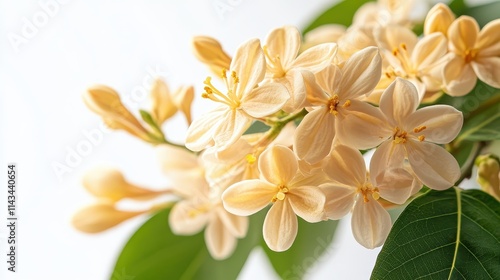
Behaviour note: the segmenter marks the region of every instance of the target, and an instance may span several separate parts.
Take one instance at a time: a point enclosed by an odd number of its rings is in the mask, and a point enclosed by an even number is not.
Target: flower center
[[[475,59],[476,55],[477,55],[478,51],[477,49],[467,49],[464,54],[464,58],[466,63],[468,63]]]
[[[273,78],[277,78],[284,77],[286,74],[286,70],[284,69],[279,55],[275,55],[274,57],[270,54],[268,49],[267,46],[263,46],[263,50],[267,61],[267,67],[269,71],[273,74]]]
[[[416,77],[417,75],[417,71],[411,61],[410,57],[411,57],[407,49],[407,47],[405,43],[401,43],[398,48],[394,48],[392,53],[401,63],[402,68],[404,69],[403,73],[397,73],[394,70],[386,72],[385,75],[390,78],[392,77],[390,76],[397,76],[405,78]]]
[[[367,177],[366,181],[364,185],[360,187],[358,187],[357,192],[361,194],[365,203],[369,202],[369,197],[373,198],[374,200],[378,200],[380,197],[379,190],[377,187],[373,187],[373,186],[369,181],[369,175],[367,172]]]
[[[221,78],[222,78],[225,84],[227,89],[227,93],[225,94],[218,90],[211,82],[211,77],[207,77],[203,84],[207,85],[204,88],[205,92],[202,93],[202,97],[209,99],[216,102],[222,103],[227,105],[233,109],[239,108],[241,102],[240,101],[236,94],[237,86],[239,82],[239,78],[234,70],[231,73],[230,81],[226,76],[227,70],[223,69],[221,74]]]
[[[335,95],[329,99],[326,107],[329,113],[334,115],[335,117],[338,113],[338,106],[340,103],[339,96],[337,95]],[[351,102],[350,100],[346,100],[342,106],[340,107],[346,108],[350,106]]]
[[[408,134],[407,133],[406,131],[399,129],[401,128],[395,127],[394,130],[393,139],[393,143],[398,144],[402,143],[406,143]]]
[[[271,201],[274,203],[275,202],[278,200],[282,200],[281,201],[285,199],[286,195],[289,191],[289,190],[286,186],[280,185],[278,188],[278,192],[274,195]]]

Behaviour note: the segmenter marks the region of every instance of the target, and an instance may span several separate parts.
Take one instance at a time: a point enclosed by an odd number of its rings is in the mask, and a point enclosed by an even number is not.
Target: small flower
[[[289,98],[289,94],[283,85],[276,83],[269,83],[256,87],[264,78],[266,66],[264,55],[259,41],[255,39],[247,42],[239,47],[231,63],[229,71],[231,77],[227,77],[227,71],[222,71],[222,77],[227,88],[227,93],[221,92],[212,85],[210,77],[205,80],[205,91],[202,96],[215,102],[221,103],[221,106],[195,120],[188,129],[186,142],[186,146],[193,151],[199,151],[206,148],[214,143],[219,150],[223,150],[234,144],[250,125],[254,119],[268,116],[280,110]]]
[[[298,162],[293,152],[287,147],[276,145],[265,150],[260,157],[258,164],[263,179],[245,180],[232,185],[222,195],[224,206],[228,211],[236,215],[247,216],[254,214],[272,203],[271,207],[265,218],[263,230],[264,239],[269,248],[275,251],[284,251],[290,248],[297,234],[298,227],[297,220],[297,215],[309,222],[316,222],[321,221],[325,197],[321,190],[316,187],[319,183],[314,176],[306,177],[298,172]]]
[[[357,111],[370,105],[359,100],[360,96],[370,94],[373,89],[380,79],[381,67],[381,58],[376,47],[368,47],[356,53],[352,56],[343,64],[342,69],[334,65],[330,65],[316,75],[317,83],[324,90],[316,90],[308,97],[309,101],[314,107],[304,118],[297,129],[294,140],[294,149],[299,158],[303,159],[312,164],[315,164],[327,156],[336,137],[342,122],[346,116],[353,114]]]
[[[437,3],[436,5],[431,8],[427,14],[424,24],[424,35],[428,35],[435,32],[439,32],[446,36],[448,31],[449,27],[455,19],[455,16],[449,7],[445,4],[441,3]]]
[[[362,156],[359,151],[347,146],[338,145],[333,150],[324,167],[325,173],[334,181],[320,185],[326,196],[325,213],[329,219],[340,219],[352,210],[352,230],[356,240],[365,247],[371,249],[382,245],[391,229],[392,223],[388,213],[378,201],[380,197],[400,204],[404,203],[414,191],[414,178],[408,173],[402,170],[394,171],[382,181],[382,184],[375,184],[376,173],[368,173]],[[373,162],[370,166],[370,170],[374,171],[372,167],[379,163]]]
[[[315,29],[308,31],[304,36],[304,41],[301,47],[303,51],[320,44],[337,42],[339,38],[343,36],[346,31],[346,27],[342,25],[336,24],[326,24],[315,28]]]
[[[381,144],[374,153],[372,160],[378,163],[381,169],[394,168],[405,168],[405,162],[407,161],[412,171],[421,182],[430,188],[438,190],[443,190],[452,186],[460,176],[460,168],[455,158],[442,147],[435,144],[445,144],[450,142],[458,135],[463,123],[463,117],[461,112],[448,105],[438,105],[428,106],[418,110],[419,102],[417,90],[412,83],[398,77],[383,93],[380,100],[380,110],[384,117],[378,121],[369,123],[352,119],[346,120],[345,126],[350,128],[344,142],[359,149],[371,148]],[[380,117],[372,108],[367,114]]]
[[[470,92],[474,87],[478,78],[487,84],[500,89],[500,19],[492,21],[485,25],[480,32],[478,24],[474,18],[467,16],[461,16],[452,23],[448,30],[449,48],[450,52],[448,61],[443,72],[446,86],[445,91],[452,96],[461,96]]]
[[[122,129],[139,138],[149,142],[155,142],[148,131],[142,125],[128,110],[122,103],[118,94],[112,89],[106,86],[98,85],[88,89],[83,96],[84,101],[87,107],[102,117],[103,121],[112,129]]]
[[[137,186],[126,181],[123,175],[120,171],[113,168],[97,168],[88,172],[83,179],[83,185],[90,193],[98,198],[105,199],[112,202],[118,201],[124,198],[143,199],[148,199],[153,198],[161,194],[168,193],[170,190],[156,191],[147,189]]]
[[[275,29],[270,32],[263,47],[267,63],[267,69],[266,76],[274,82],[280,83],[287,87],[290,94],[290,99],[283,108],[284,111],[291,112],[302,109],[305,101],[308,88],[306,84],[314,83],[314,79],[312,75],[308,75],[307,71],[316,73],[328,66],[334,59],[337,49],[336,44],[330,43],[321,44],[310,48],[299,54],[301,43],[301,37],[300,33],[296,27],[288,26]]]

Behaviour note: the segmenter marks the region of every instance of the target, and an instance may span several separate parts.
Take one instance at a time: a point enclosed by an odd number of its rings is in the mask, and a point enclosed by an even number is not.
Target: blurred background
[[[196,35],[207,35],[217,38],[231,55],[239,44],[251,38],[264,39],[271,29],[288,24],[294,25],[302,29],[324,10],[336,2],[331,0],[258,1],[230,0],[152,1],[107,1],[51,0],[29,1],[0,0],[0,46],[1,162],[3,170],[11,161],[18,164],[17,206],[18,226],[17,232],[18,248],[17,273],[7,272],[5,261],[0,269],[0,279],[109,279],[117,256],[124,244],[137,228],[147,219],[146,215],[137,217],[100,234],[92,235],[80,233],[70,226],[71,216],[79,209],[96,201],[82,188],[81,179],[87,170],[97,166],[112,166],[121,170],[129,181],[150,188],[163,188],[168,186],[168,181],[161,171],[155,148],[122,132],[107,132],[102,126],[100,118],[86,108],[81,97],[86,88],[95,84],[105,84],[117,90],[131,111],[149,107],[149,89],[154,78],[161,77],[173,88],[190,83],[196,87],[196,97],[192,111],[194,118],[207,111],[207,103],[199,98],[205,77],[210,74],[207,68],[195,59],[191,51],[191,38]],[[332,245],[307,274],[307,279],[326,279],[334,276],[338,279],[368,279],[380,249],[368,250],[355,243],[350,230],[350,217],[342,220]],[[256,250],[251,255],[241,274],[239,279],[277,279],[262,251]],[[168,137],[175,142],[183,142],[186,126],[185,120],[179,115],[164,126]],[[7,228],[0,225],[0,251],[4,260],[7,248]],[[6,188],[2,187],[0,205],[1,218],[6,216]],[[102,135],[90,142],[90,135]],[[6,172],[1,173],[2,182],[6,181]]]

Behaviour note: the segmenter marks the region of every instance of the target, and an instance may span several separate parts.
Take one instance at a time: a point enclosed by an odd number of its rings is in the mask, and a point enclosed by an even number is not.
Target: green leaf
[[[205,279],[209,276],[214,279],[235,279],[242,268],[251,250],[261,241],[262,215],[254,215],[251,219],[249,231],[245,238],[239,240],[236,250],[230,258],[222,261],[217,261],[211,258],[204,242],[203,232],[192,236],[180,236],[173,234],[168,225],[169,208],[154,215],[134,233],[123,249],[116,263],[111,280],[118,280],[125,275],[134,279]]]
[[[284,252],[275,252],[269,249],[263,240],[262,246],[276,272],[280,275],[282,279],[301,279],[306,272],[308,268],[312,265],[325,253],[333,239],[337,227],[338,221],[325,221],[317,223],[309,223],[299,218],[298,234],[291,248]]]
[[[259,121],[256,121],[252,123],[252,124],[247,130],[244,134],[251,134],[265,132],[269,130],[270,128],[270,127],[263,123]]]
[[[488,194],[478,190],[470,190],[464,191],[458,188],[452,188],[445,191],[431,191],[415,200],[408,205],[394,225],[378,257],[371,278],[372,279],[500,279],[500,203]]]
[[[455,142],[460,143],[464,140],[475,141],[485,141],[496,140],[500,139],[500,102],[492,105],[488,108],[475,115],[465,122],[460,133],[457,138]]]
[[[452,0],[448,5],[449,7],[456,16],[459,16],[464,14],[468,8],[464,0]]]
[[[500,1],[496,1],[494,2],[485,4],[472,7],[466,10],[464,14],[474,17],[478,23],[481,27],[485,25],[489,22],[498,18],[499,18],[500,15],[498,11],[500,11]]]
[[[350,26],[352,23],[353,17],[358,8],[364,4],[371,1],[369,0],[344,0],[328,9],[318,17],[310,24],[305,28],[303,32],[304,34],[317,27],[327,24],[340,24],[346,26]]]

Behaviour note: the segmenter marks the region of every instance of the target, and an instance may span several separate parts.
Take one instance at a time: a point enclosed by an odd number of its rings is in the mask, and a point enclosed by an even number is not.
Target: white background
[[[122,132],[103,133],[103,137],[90,146],[90,150],[78,159],[73,153],[86,141],[85,133],[100,130],[101,120],[84,106],[81,97],[86,88],[94,84],[106,84],[116,89],[132,110],[149,107],[147,96],[140,94],[148,90],[151,77],[162,76],[173,89],[182,84],[195,84],[197,96],[193,109],[194,118],[207,110],[207,104],[199,98],[204,79],[209,73],[206,67],[197,61],[191,53],[190,40],[194,35],[208,35],[219,39],[228,53],[232,53],[240,43],[255,37],[263,40],[271,29],[290,23],[303,29],[316,15],[332,4],[331,0],[309,1],[230,0],[152,1],[87,1],[71,0],[61,4],[50,0],[31,1],[1,0],[0,5],[0,38],[1,170],[5,170],[7,163],[14,162],[18,164],[19,182],[17,189],[18,243],[18,265],[16,273],[7,272],[6,255],[6,226],[0,226],[0,279],[109,279],[117,255],[128,238],[147,217],[140,216],[103,233],[95,235],[82,234],[70,226],[71,216],[79,209],[96,201],[82,188],[80,181],[86,170],[104,164],[120,168],[131,182],[153,188],[168,187],[168,182],[161,172],[154,148]],[[306,276],[311,279],[368,279],[379,250],[366,250],[353,240],[348,218],[343,220],[332,246]],[[273,279],[277,277],[263,257],[262,251],[255,251],[241,274],[240,279]],[[183,118],[177,117],[165,127],[168,136],[175,141],[182,141],[186,127]],[[7,190],[1,187],[0,216],[5,221]],[[65,165],[71,170],[58,176],[54,169],[54,164]],[[222,3],[231,10],[219,11],[213,5]],[[48,2],[57,4],[50,7],[50,16],[42,6]],[[3,183],[7,171],[0,171]],[[18,44],[10,42],[16,37]],[[25,27],[34,23],[34,28]]]

